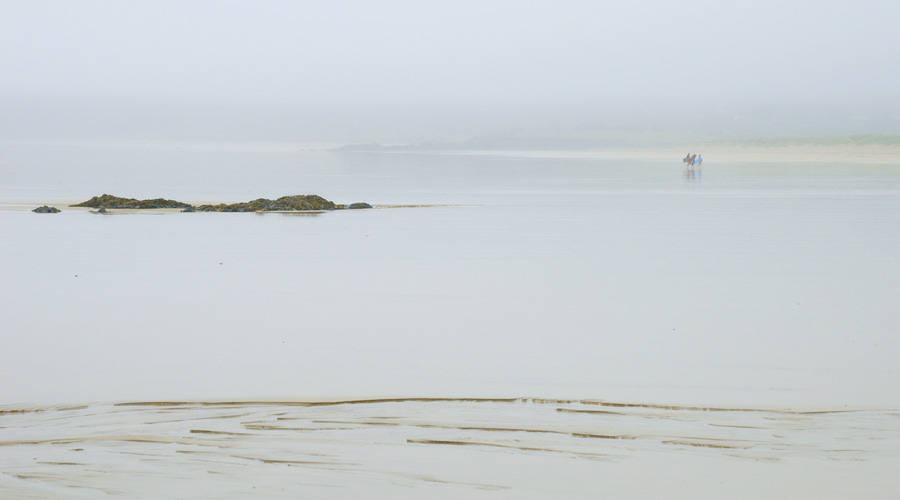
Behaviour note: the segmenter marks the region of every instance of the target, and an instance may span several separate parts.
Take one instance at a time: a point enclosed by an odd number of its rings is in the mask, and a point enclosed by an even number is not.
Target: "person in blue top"
[[[702,155],[698,153],[697,156],[696,161],[696,165],[701,168],[703,159],[702,160]]]

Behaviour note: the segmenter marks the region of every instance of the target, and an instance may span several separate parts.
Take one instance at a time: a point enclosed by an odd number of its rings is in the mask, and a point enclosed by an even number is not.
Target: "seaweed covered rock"
[[[59,213],[60,211],[59,209],[45,205],[44,205],[33,210],[32,211],[36,213]]]
[[[275,200],[261,198],[246,202],[227,204],[208,204],[195,207],[189,204],[161,198],[141,200],[116,197],[108,194],[96,196],[87,201],[71,206],[105,209],[182,209],[182,212],[252,212],[275,211],[330,211],[334,210],[372,208],[368,203],[354,203],[348,206],[336,204],[318,195],[300,195],[284,196]]]
[[[132,198],[122,198],[107,194],[99,196],[95,196],[89,200],[72,206],[77,207],[119,209],[142,209],[185,208],[190,207],[189,204],[171,200],[159,198],[153,199],[139,200]]]
[[[294,195],[292,196],[286,196],[273,200],[262,198],[246,202],[230,204],[204,205],[194,208],[198,211],[211,212],[247,212],[270,211],[307,211],[336,210],[342,207],[317,195]]]

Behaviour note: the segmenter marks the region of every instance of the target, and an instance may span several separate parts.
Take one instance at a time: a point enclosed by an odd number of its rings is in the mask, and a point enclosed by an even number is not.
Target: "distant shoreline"
[[[702,153],[705,166],[717,163],[805,163],[900,164],[900,135],[875,135],[871,136],[830,136],[708,141],[684,141],[677,145],[646,145],[595,146],[589,141],[562,147],[525,140],[510,144],[482,144],[477,141],[469,143],[369,144],[350,143],[346,144],[326,143],[215,141],[0,141],[0,145],[58,146],[116,148],[141,148],[183,150],[310,152],[341,154],[374,153],[406,155],[441,155],[486,156],[545,159],[626,159],[674,162],[679,165],[686,153]]]
[[[681,150],[669,149],[659,151],[666,159],[671,154],[679,153],[676,158],[682,158],[687,152],[703,154],[705,164],[720,162],[749,163],[848,163],[871,164],[900,164],[900,147],[896,146],[870,145],[866,146],[856,145],[775,145],[770,146],[738,145],[700,145],[692,147],[686,147]]]
[[[345,149],[340,152],[357,153],[466,155],[542,159],[617,159],[670,161],[677,165],[687,153],[701,153],[707,166],[717,163],[839,163],[900,165],[900,146],[843,146],[806,145],[772,146],[699,145],[695,146],[656,148],[652,147],[610,148],[571,150],[536,149],[532,150],[472,149],[383,149]]]

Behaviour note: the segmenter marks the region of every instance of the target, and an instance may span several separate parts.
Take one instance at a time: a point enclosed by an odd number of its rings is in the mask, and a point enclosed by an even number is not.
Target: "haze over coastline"
[[[411,1],[309,3],[265,2],[45,2],[4,2],[0,30],[0,58],[0,140],[100,140],[255,141],[342,144],[474,143],[490,149],[524,142],[550,148],[673,146],[708,140],[860,134],[900,134],[900,66],[893,61],[900,37],[893,24],[900,11],[895,2],[736,2],[723,9],[719,3],[640,1],[612,8],[595,2],[567,2],[563,8],[549,2],[458,2],[426,5]]]
[[[698,0],[574,1],[0,0],[0,438],[0,498],[254,498],[543,500],[547,498],[895,500],[900,489],[900,307],[900,68],[897,0]]]

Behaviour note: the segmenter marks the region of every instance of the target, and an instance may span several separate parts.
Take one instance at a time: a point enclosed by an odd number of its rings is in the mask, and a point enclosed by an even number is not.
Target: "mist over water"
[[[29,498],[497,498],[896,498],[900,446],[898,307],[900,228],[900,66],[895,64],[900,6],[896,1],[815,1],[457,2],[113,1],[0,1],[0,381],[0,497]],[[133,198],[168,198],[198,204],[315,193],[338,203],[370,202],[375,209],[316,213],[96,213],[67,206],[104,193]],[[685,169],[678,161],[686,151],[705,153],[702,167]],[[63,208],[57,215],[31,213],[45,202]]]
[[[422,4],[418,2],[255,2],[253,6],[238,2],[6,2],[0,27],[0,65],[0,137],[19,139],[253,140],[346,143],[456,142],[497,135],[520,135],[561,148],[684,143],[722,138],[794,135],[897,133],[900,128],[900,69],[893,62],[893,48],[900,45],[892,20],[900,16],[895,2],[869,0],[860,3],[799,1],[671,2],[644,0],[612,6],[590,2],[463,2]]]

